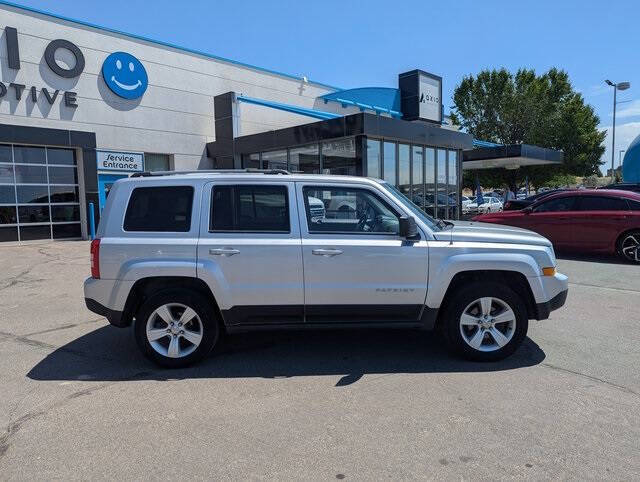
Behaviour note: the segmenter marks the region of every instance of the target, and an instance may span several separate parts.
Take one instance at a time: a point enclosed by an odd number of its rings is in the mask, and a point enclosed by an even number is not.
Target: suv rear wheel
[[[446,341],[453,350],[466,358],[476,361],[497,361],[511,355],[519,346],[526,336],[528,328],[528,319],[526,315],[524,300],[515,292],[502,284],[490,282],[485,283],[475,282],[460,290],[445,308],[442,328]]]
[[[173,368],[184,367],[202,359],[209,354],[218,340],[220,331],[217,316],[207,300],[198,293],[185,290],[167,290],[151,296],[140,308],[136,317],[135,332],[136,340],[143,353],[154,362],[163,366]]]

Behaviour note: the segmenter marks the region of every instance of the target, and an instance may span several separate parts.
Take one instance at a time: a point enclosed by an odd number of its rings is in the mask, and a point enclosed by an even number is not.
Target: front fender
[[[507,271],[516,272],[524,275],[527,279],[540,276],[540,269],[537,262],[532,256],[525,253],[461,253],[444,257],[438,262],[430,262],[429,289],[428,287],[426,306],[433,308],[439,308],[450,284],[456,274],[469,271]]]

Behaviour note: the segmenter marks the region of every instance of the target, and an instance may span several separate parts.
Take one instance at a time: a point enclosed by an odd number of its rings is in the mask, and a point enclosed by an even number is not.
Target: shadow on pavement
[[[328,375],[342,375],[336,386],[349,385],[356,382],[365,374],[467,372],[492,372],[536,365],[544,360],[545,354],[537,344],[528,338],[514,355],[500,362],[490,363],[474,363],[452,357],[444,348],[441,338],[433,333],[405,330],[353,330],[249,333],[230,336],[204,361],[186,369],[167,370],[159,368],[144,358],[139,352],[130,330],[126,330],[105,326],[76,339],[51,353],[28,372],[29,378],[36,380],[81,380],[108,381],[254,377],[271,378]]]
[[[582,261],[587,262],[611,264],[626,265],[633,265],[633,264],[622,259],[621,257],[609,254],[578,254],[559,251],[555,253],[558,260],[563,260]]]

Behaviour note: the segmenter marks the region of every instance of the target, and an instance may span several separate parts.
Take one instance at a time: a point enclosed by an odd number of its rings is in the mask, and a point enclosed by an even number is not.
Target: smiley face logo
[[[146,70],[140,61],[131,54],[123,52],[114,52],[107,57],[104,62],[102,68],[102,74],[104,81],[111,91],[120,97],[127,99],[136,99],[142,96],[146,90],[148,83],[148,78]]]

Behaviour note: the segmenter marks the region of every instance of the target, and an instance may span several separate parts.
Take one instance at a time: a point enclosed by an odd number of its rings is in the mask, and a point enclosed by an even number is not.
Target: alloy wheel
[[[188,356],[198,348],[203,338],[203,325],[201,319],[193,309],[180,303],[168,303],[158,307],[149,317],[146,324],[146,335],[150,345],[160,355],[170,358],[180,358]]]
[[[640,233],[634,233],[628,235],[622,240],[621,247],[621,251],[624,256],[629,260],[635,262],[640,262]]]
[[[472,302],[464,309],[460,318],[460,331],[465,342],[473,349],[484,352],[492,352],[500,349],[509,343],[514,336],[516,325],[516,317],[512,308],[501,299],[492,297],[482,297]]]

